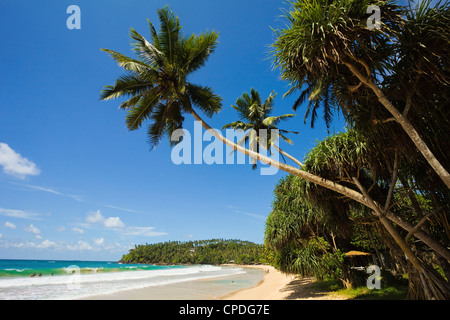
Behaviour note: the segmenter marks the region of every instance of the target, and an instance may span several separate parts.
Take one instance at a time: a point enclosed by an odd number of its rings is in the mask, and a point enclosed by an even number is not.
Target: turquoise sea
[[[140,264],[121,264],[109,261],[70,261],[48,260],[0,260],[0,300],[58,300],[85,299],[91,296],[102,296],[107,299],[109,294],[115,294],[132,290],[148,288],[154,297],[161,299],[211,299],[239,289],[256,285],[263,278],[263,271],[245,268],[207,265],[177,266],[164,266]],[[171,294],[165,295],[175,290],[182,294],[175,295]],[[181,290],[176,290],[178,285]]]

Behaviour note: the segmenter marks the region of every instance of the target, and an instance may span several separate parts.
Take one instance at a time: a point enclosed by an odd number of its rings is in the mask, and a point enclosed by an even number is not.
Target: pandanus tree
[[[347,229],[354,223],[348,219],[343,219],[336,214],[335,210],[330,210],[331,205],[325,209],[310,202],[305,192],[304,180],[292,175],[290,175],[280,180],[274,191],[274,200],[271,212],[266,222],[264,242],[266,246],[274,251],[274,263],[281,271],[308,276],[314,275],[318,279],[323,279],[325,275],[330,275],[342,281],[344,285],[348,287],[352,285],[354,280],[349,266],[343,263],[342,258],[343,254],[341,245],[348,246],[350,234]],[[325,201],[329,204],[333,201]],[[339,241],[339,246],[335,245]]]
[[[278,147],[277,143],[280,138],[292,145],[292,140],[288,138],[285,134],[290,133],[298,134],[298,132],[278,128],[277,126],[281,121],[286,120],[295,116],[294,114],[286,114],[278,116],[270,116],[273,109],[274,101],[276,94],[272,92],[263,103],[258,92],[252,88],[250,94],[244,93],[237,100],[235,105],[231,107],[238,111],[241,121],[237,121],[232,123],[226,124],[223,129],[231,128],[246,133],[237,144],[244,145],[248,142],[251,150],[256,150],[259,154],[259,145],[269,151],[273,147],[284,156],[290,159],[301,167],[302,163],[298,160]],[[256,163],[254,163],[252,168],[256,168]]]
[[[441,225],[439,221],[446,218],[446,213],[439,208],[431,208],[427,205],[419,205],[417,195],[403,184],[397,183],[396,176],[403,176],[402,181],[407,178],[407,171],[403,170],[407,163],[394,149],[389,152],[395,155],[395,168],[387,168],[391,165],[382,155],[389,151],[380,149],[379,145],[370,143],[367,138],[351,127],[348,131],[328,137],[320,142],[305,156],[304,169],[328,179],[339,182],[351,188],[359,189],[365,192],[367,198],[380,203],[385,203],[385,207],[396,217],[400,220],[407,221],[415,225],[415,231],[420,230],[427,220],[434,230],[425,229],[421,230],[431,236],[434,244],[442,247],[448,245],[448,239],[445,235],[446,225]],[[439,296],[446,297],[450,288],[447,281],[440,274],[436,273],[430,261],[446,270],[448,263],[437,254],[431,259],[429,255],[429,248],[415,244],[412,240],[414,232],[402,235],[403,241],[395,237],[395,242],[385,235],[389,234],[394,237],[396,233],[401,234],[395,225],[384,224],[381,219],[374,219],[369,211],[329,192],[329,190],[312,185],[302,179],[297,179],[290,185],[296,185],[296,191],[301,199],[305,199],[314,207],[329,213],[335,207],[335,216],[346,216],[353,212],[359,212],[358,216],[347,217],[356,223],[363,223],[371,226],[382,225],[384,229],[376,228],[382,240],[389,248],[394,259],[408,271],[410,282],[409,298],[429,298],[427,291],[440,291]],[[420,263],[421,269],[409,268],[403,251],[408,249],[414,247],[414,258]],[[416,201],[417,206],[408,204],[403,200],[409,195],[412,202]]]
[[[311,113],[314,121],[318,107],[323,107],[326,122],[331,121],[333,108],[337,106],[344,108],[351,107],[360,95],[369,95],[373,105],[379,104],[389,112],[393,122],[399,125],[445,185],[450,189],[450,175],[447,168],[443,165],[449,163],[438,154],[441,150],[434,148],[431,142],[423,137],[427,132],[420,126],[410,120],[415,108],[432,110],[434,106],[425,107],[417,101],[427,94],[421,94],[418,85],[425,81],[431,82],[448,91],[450,77],[448,71],[450,61],[448,53],[450,41],[448,24],[450,15],[449,4],[437,4],[435,8],[423,4],[418,14],[412,14],[392,1],[354,0],[300,0],[292,2],[292,10],[285,15],[290,26],[277,32],[278,37],[274,45],[274,64],[282,70],[282,78],[289,81],[293,87],[289,94],[301,89],[301,94],[294,106],[295,110],[307,97],[311,100],[308,105],[307,114]],[[381,13],[380,28],[368,28],[368,6],[377,6]],[[396,84],[403,86],[403,90],[396,92],[403,98],[393,100],[385,88],[386,82],[394,78],[402,80]],[[408,51],[414,46],[413,57]],[[440,106],[439,110],[445,110],[445,106]]]
[[[189,76],[204,65],[217,45],[218,32],[209,32],[188,37],[183,36],[178,18],[166,7],[158,11],[160,23],[160,29],[158,33],[149,20],[149,26],[151,41],[149,41],[132,28],[130,32],[132,43],[137,59],[131,58],[115,51],[103,49],[127,72],[116,80],[116,84],[105,87],[100,95],[103,100],[128,97],[119,107],[127,111],[126,122],[129,130],[137,130],[147,119],[151,122],[148,129],[149,141],[155,147],[165,135],[170,136],[178,129],[182,129],[186,114],[191,114],[211,135],[231,148],[259,161],[341,194],[372,209],[388,229],[398,238],[391,226],[393,221],[409,232],[413,230],[413,226],[398,219],[387,212],[382,217],[379,213],[380,206],[365,196],[363,191],[357,191],[353,189],[275,160],[232,142],[210,127],[197,113],[196,109],[203,111],[207,116],[211,116],[221,110],[221,98],[215,94],[210,87],[194,84],[189,81]],[[420,270],[421,266],[415,257],[412,251],[405,247],[405,254],[415,263],[415,267]],[[431,239],[425,234],[417,231],[414,235],[428,244]],[[444,257],[449,258],[448,250],[441,250]]]

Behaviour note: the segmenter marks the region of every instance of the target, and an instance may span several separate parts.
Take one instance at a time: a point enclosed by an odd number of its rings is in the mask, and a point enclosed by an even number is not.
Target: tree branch
[[[439,212],[442,208],[437,208],[437,209],[430,213],[424,216],[413,228],[407,235],[405,238],[405,242],[408,242],[409,240],[421,227],[430,217]]]
[[[394,166],[392,174],[392,179],[388,194],[383,212],[383,216],[385,216],[385,215],[389,209],[390,203],[393,196],[393,192],[395,187],[396,181],[397,183],[398,170],[399,164],[398,166],[399,160],[398,150],[396,147],[395,152]]]

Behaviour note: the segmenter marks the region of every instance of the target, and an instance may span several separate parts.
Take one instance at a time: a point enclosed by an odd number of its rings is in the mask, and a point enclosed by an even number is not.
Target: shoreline
[[[311,285],[316,281],[312,278],[299,278],[298,276],[285,274],[271,266],[267,265],[249,265],[223,264],[220,266],[236,268],[257,269],[265,271],[261,280],[254,285],[250,287],[241,288],[234,291],[204,299],[207,300],[344,300],[347,298],[341,296],[333,295],[327,292],[322,292]],[[162,298],[154,294],[151,288],[141,288],[128,290],[110,294],[98,295],[83,298],[80,300],[158,300]],[[174,294],[185,286],[192,287],[193,283],[188,282],[175,284],[172,289]],[[214,279],[204,279],[196,283],[196,285],[201,285],[203,281],[212,280]],[[187,300],[196,299],[193,295],[192,298]],[[175,297],[174,300],[180,300]]]
[[[289,275],[285,274],[271,266],[267,265],[233,265],[237,267],[265,269],[269,271],[269,272],[265,274],[262,280],[255,286],[234,291],[219,298],[221,300],[346,300],[349,298],[347,297],[322,290],[313,286],[316,281],[313,277],[301,278],[296,275]]]
[[[247,268],[251,268],[262,269],[267,271],[264,275],[262,280],[255,286],[248,288],[244,288],[227,294],[219,298],[221,300],[283,300],[287,294],[282,290],[297,277],[294,275],[287,275],[282,273],[273,267],[268,265],[226,265],[229,266]]]

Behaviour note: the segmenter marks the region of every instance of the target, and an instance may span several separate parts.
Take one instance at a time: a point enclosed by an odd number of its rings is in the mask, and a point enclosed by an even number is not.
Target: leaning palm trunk
[[[302,170],[277,161],[254,151],[250,150],[232,142],[221,135],[217,131],[212,129],[192,108],[190,112],[201,125],[216,138],[229,147],[246,155],[254,159],[262,162],[286,172],[304,179],[308,181],[334,191],[347,197],[375,211],[374,204],[370,203],[363,194],[334,182]],[[433,250],[444,258],[450,261],[450,252],[431,237],[425,233],[417,230],[414,235],[428,245]],[[408,222],[395,215],[388,210],[385,214],[385,216],[388,220],[397,225],[409,233],[413,231],[414,227]]]
[[[301,167],[303,167],[303,164],[297,159],[284,151],[275,145],[272,146],[281,154],[293,161],[298,165]]]
[[[300,177],[306,180],[337,192],[346,196],[364,205],[368,206],[368,202],[362,194],[356,191],[326,179],[322,178],[310,173],[279,162],[275,160],[251,150],[245,148],[228,140],[209,126],[192,108],[190,112],[199,123],[216,138],[232,149],[240,152],[252,158],[289,173]]]
[[[426,160],[436,173],[442,180],[449,189],[450,187],[450,174],[442,165],[434,155],[420,135],[409,121],[406,116],[399,112],[382,91],[369,76],[366,77],[352,64],[345,62],[344,63],[349,69],[359,80],[373,91],[382,105],[388,110],[410,138],[417,148],[422,154]],[[408,106],[404,109],[408,111]]]
[[[360,203],[370,208],[379,219],[382,225],[392,237],[407,257],[423,281],[422,282],[422,287],[425,294],[418,294],[418,296],[423,296],[428,299],[450,299],[450,288],[449,284],[442,281],[441,277],[430,271],[416,256],[394,227],[391,220],[397,221],[400,220],[388,211],[384,214],[382,214],[377,204],[372,201],[368,195],[356,191],[331,181],[307,172],[279,162],[270,158],[236,144],[222,136],[213,129],[191,108],[190,112],[201,125],[216,138],[227,146],[244,154],[252,158],[311,182],[339,193]],[[444,248],[437,243],[432,244],[446,259],[450,259],[450,253]],[[403,222],[402,227],[406,228],[408,232],[414,232],[412,228]],[[418,238],[421,238],[419,234],[415,233]],[[355,181],[357,185],[360,183]]]

